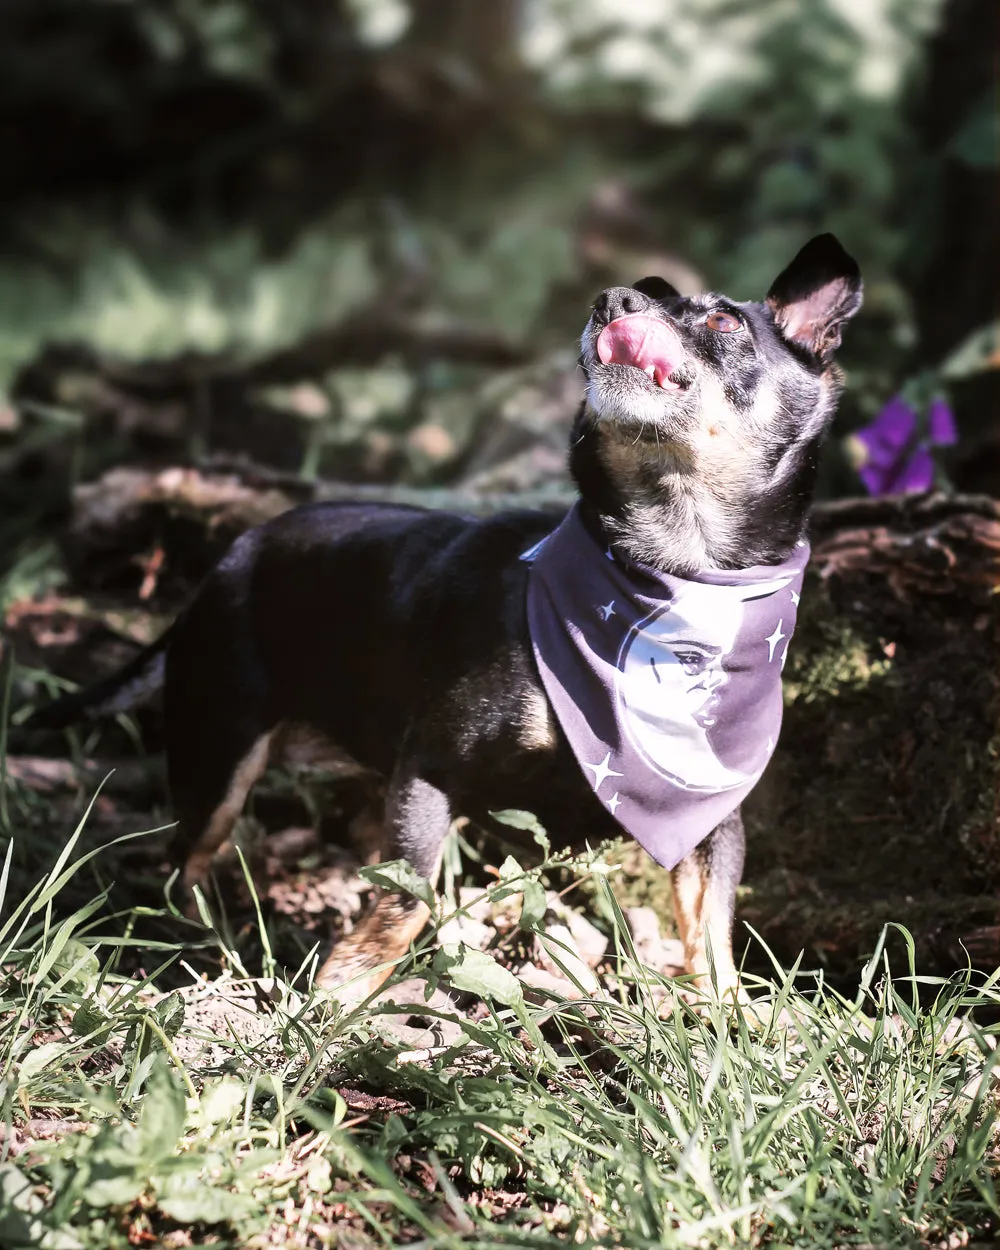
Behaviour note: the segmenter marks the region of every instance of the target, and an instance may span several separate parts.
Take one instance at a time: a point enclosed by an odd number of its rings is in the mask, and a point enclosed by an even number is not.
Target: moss
[[[849,623],[812,619],[797,635],[783,682],[785,706],[799,701],[808,702],[842,696],[851,690],[863,690],[870,682],[887,678],[892,671],[892,660],[883,653],[879,656],[874,656],[870,645]]]
[[[958,832],[958,838],[963,850],[982,875],[996,887],[1000,884],[1000,728],[977,758],[978,780],[978,798]]]

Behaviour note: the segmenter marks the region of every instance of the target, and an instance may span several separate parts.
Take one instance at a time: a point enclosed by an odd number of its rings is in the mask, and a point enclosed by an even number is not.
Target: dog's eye
[[[731,333],[740,331],[745,327],[739,318],[727,312],[721,311],[715,311],[708,315],[705,323],[707,327],[715,331],[725,333]]]

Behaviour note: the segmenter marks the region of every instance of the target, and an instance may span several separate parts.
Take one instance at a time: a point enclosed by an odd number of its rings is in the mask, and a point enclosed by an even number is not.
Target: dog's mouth
[[[687,356],[679,336],[665,321],[642,313],[634,313],[617,318],[604,327],[597,339],[596,350],[598,358],[604,365],[615,364],[633,367],[645,374],[653,385],[663,390],[680,390],[683,380],[672,376]]]

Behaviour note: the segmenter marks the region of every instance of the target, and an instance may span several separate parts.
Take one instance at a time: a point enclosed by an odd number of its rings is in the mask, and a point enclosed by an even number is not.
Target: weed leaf
[[[475,994],[482,998],[499,1002],[507,1006],[523,1004],[523,994],[517,978],[508,970],[504,968],[486,952],[459,944],[441,947],[435,954],[433,965],[435,971],[446,975],[456,989]]]
[[[491,811],[490,816],[500,823],[516,829],[531,833],[535,841],[547,856],[550,848],[550,840],[544,828],[533,814],[519,809],[505,809],[498,811]]]
[[[395,892],[399,892],[411,895],[433,909],[436,901],[434,890],[429,881],[418,875],[406,860],[394,860],[379,864],[364,867],[359,870],[359,876],[377,886]]]
[[[521,928],[529,931],[537,928],[544,918],[547,908],[546,892],[541,883],[533,879],[527,879],[523,884],[523,896],[522,907],[519,922]]]

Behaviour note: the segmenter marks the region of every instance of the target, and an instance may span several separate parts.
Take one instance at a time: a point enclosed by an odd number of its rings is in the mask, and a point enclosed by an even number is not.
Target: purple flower
[[[933,445],[949,445],[957,442],[957,430],[952,410],[944,400],[937,398],[931,403],[926,422],[926,435],[922,437],[917,412],[898,395],[890,399],[871,424],[856,431],[849,439],[849,449],[853,454],[859,474],[867,490],[873,495],[918,492],[929,489],[934,484],[935,466],[929,448]]]
[[[930,407],[927,420],[928,435],[930,443],[936,445],[952,445],[958,442],[958,434],[953,412],[948,404],[942,398],[935,398]]]

